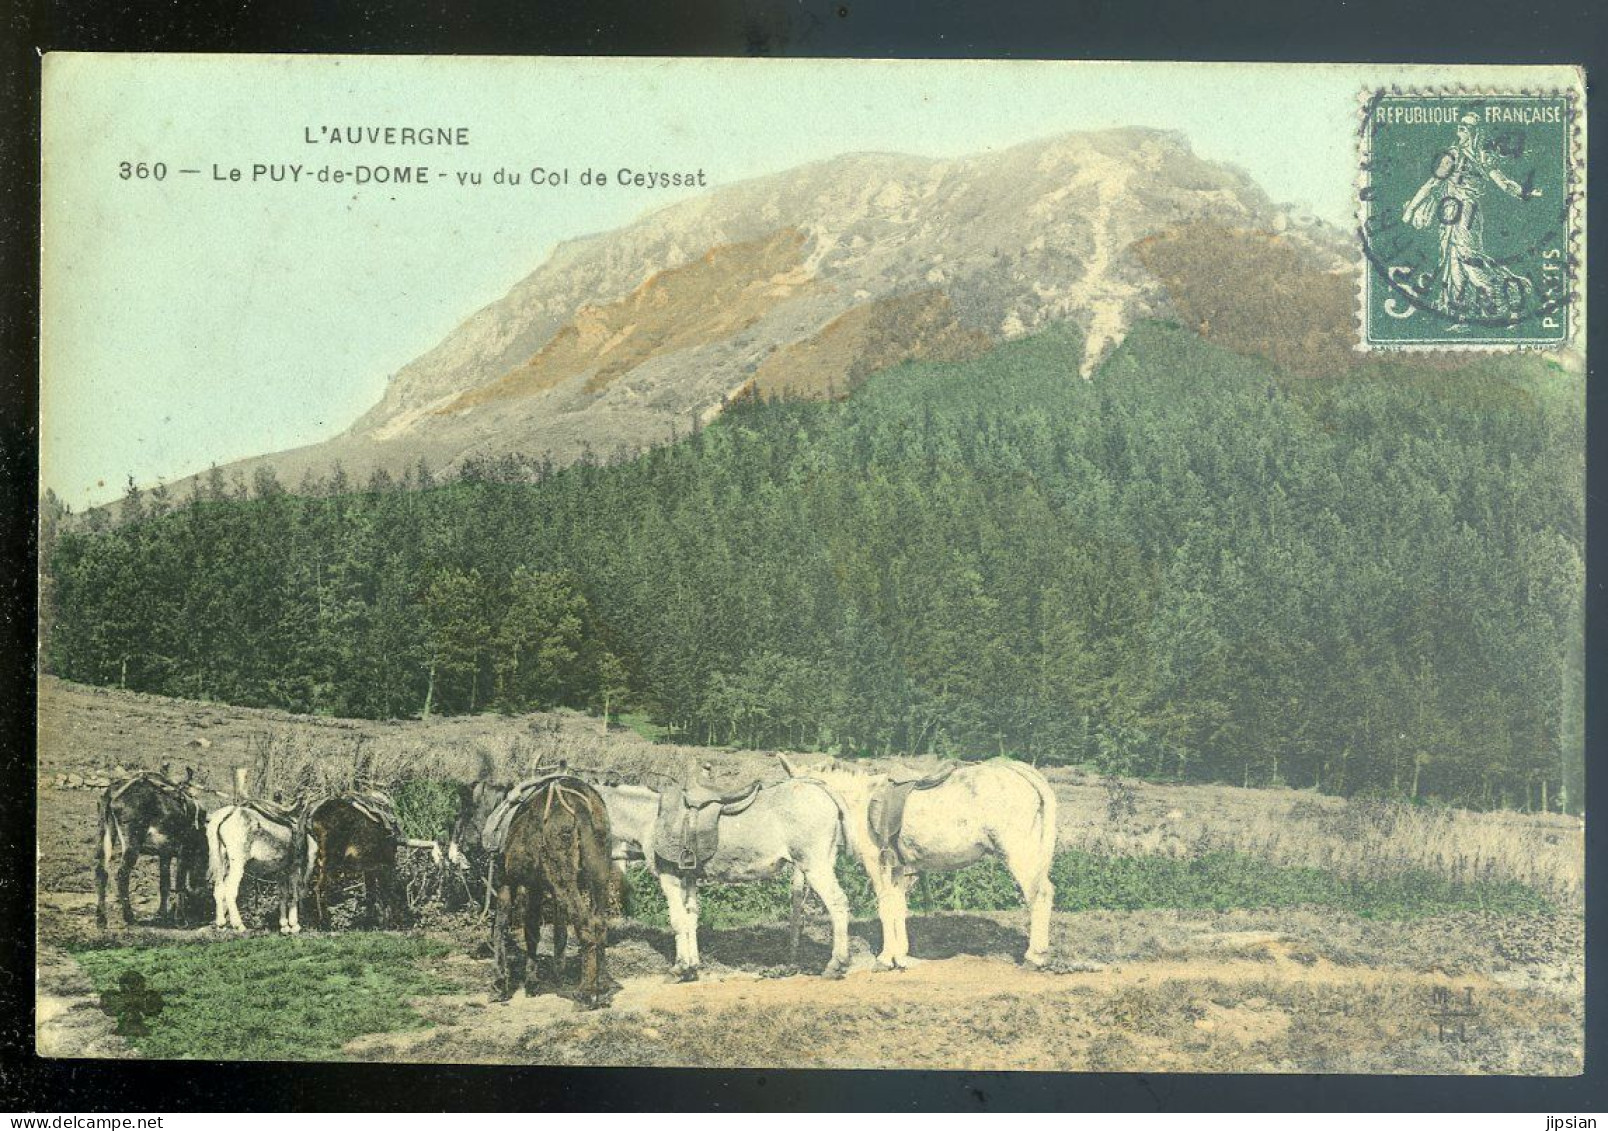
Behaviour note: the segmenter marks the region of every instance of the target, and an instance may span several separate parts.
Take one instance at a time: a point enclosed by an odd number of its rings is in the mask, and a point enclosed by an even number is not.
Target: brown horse
[[[193,915],[204,895],[207,870],[206,812],[194,794],[192,767],[181,782],[174,782],[165,765],[161,772],[143,772],[108,786],[99,803],[99,834],[95,866],[97,926],[107,927],[107,888],[113,874],[122,922],[131,926],[134,920],[130,896],[130,875],[140,855],[149,855],[157,858],[160,896],[159,921],[176,925]]]
[[[316,929],[327,929],[331,893],[337,878],[361,876],[365,887],[365,919],[383,926],[404,926],[407,917],[406,903],[396,865],[397,847],[404,840],[392,801],[381,793],[348,791],[315,803],[306,809],[299,825],[306,839],[301,841],[313,857],[308,882],[313,900],[312,921]],[[302,868],[293,873],[298,882]]]
[[[544,915],[554,928],[555,978],[560,978],[568,925],[574,925],[580,943],[582,969],[577,1001],[587,1010],[607,1006],[617,985],[606,973],[607,916],[618,897],[618,874],[611,861],[611,836],[607,809],[596,789],[576,776],[559,774],[515,787],[487,823],[487,848],[493,852],[497,907],[492,940],[497,966],[496,998],[507,1001],[522,980],[531,994],[536,982],[534,964]],[[511,925],[517,899],[523,898],[524,951],[513,943]]]

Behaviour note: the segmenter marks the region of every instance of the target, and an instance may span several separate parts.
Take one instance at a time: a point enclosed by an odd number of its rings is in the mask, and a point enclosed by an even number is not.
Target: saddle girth
[[[868,830],[884,865],[896,870],[904,866],[905,862],[900,840],[906,804],[911,794],[919,790],[929,790],[943,784],[955,771],[957,764],[951,763],[933,774],[925,777],[890,780],[872,795],[867,812]]]

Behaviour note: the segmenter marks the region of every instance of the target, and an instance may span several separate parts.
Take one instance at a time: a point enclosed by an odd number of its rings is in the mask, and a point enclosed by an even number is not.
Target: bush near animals
[[[908,365],[880,373],[843,401],[742,401],[705,430],[632,458],[568,466],[469,463],[448,483],[419,468],[402,482],[351,483],[340,470],[289,492],[264,468],[250,488],[215,477],[184,502],[131,493],[115,527],[102,511],[65,527],[47,499],[42,546],[49,583],[48,667],[68,679],[199,699],[371,718],[564,706],[632,714],[689,742],[863,753],[1011,754],[1044,764],[1078,763],[1129,776],[1439,798],[1468,807],[1578,808],[1581,799],[1584,379],[1536,356],[1483,358],[1435,368],[1406,357],[1349,372],[1298,377],[1157,322],[1137,327],[1089,382],[1077,377],[1077,332],[1060,326],[962,363]]]
[[[410,778],[400,783],[392,792],[398,818],[406,837],[442,841],[451,834],[458,814],[459,800],[459,788],[457,783],[438,778]]]

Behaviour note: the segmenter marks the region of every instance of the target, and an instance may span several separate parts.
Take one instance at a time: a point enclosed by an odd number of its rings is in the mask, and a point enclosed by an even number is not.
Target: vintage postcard
[[[1083,1071],[1577,1075],[1584,1063],[1583,703],[1586,101],[1576,68],[51,54],[44,59],[37,1048],[50,1057]]]

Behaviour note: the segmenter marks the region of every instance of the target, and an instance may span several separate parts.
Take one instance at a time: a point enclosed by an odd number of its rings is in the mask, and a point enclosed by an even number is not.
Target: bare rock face
[[[439,472],[467,459],[515,452],[565,463],[589,449],[601,454],[658,441],[716,414],[727,398],[751,391],[843,396],[872,373],[907,360],[965,358],[1054,322],[1074,321],[1087,343],[1077,371],[1087,378],[1138,318],[1205,318],[1171,292],[1187,274],[1157,241],[1191,229],[1259,235],[1287,269],[1339,275],[1347,266],[1337,234],[1275,206],[1242,172],[1196,158],[1181,134],[1124,129],[1068,135],[953,161],[878,154],[846,156],[729,187],[662,209],[623,229],[567,243],[503,298],[472,315],[442,343],[394,375],[381,401],[334,441],[271,457],[287,485],[340,459],[354,479],[381,467],[394,475],[423,458]]]

